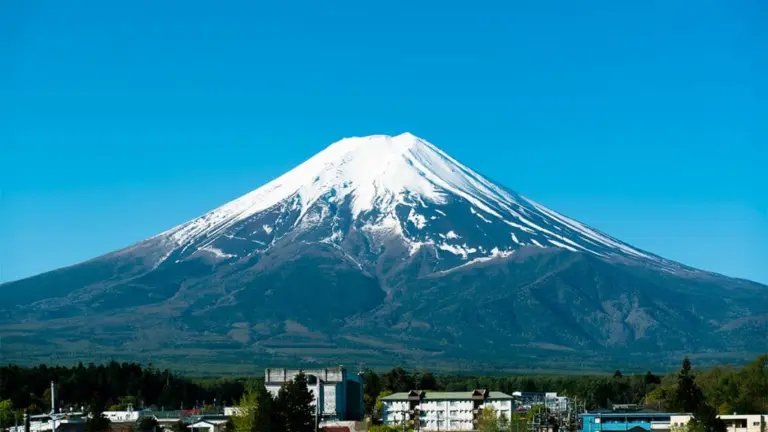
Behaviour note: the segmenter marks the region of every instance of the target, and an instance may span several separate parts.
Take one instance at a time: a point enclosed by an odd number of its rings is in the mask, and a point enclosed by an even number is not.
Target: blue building
[[[580,415],[581,425],[581,432],[648,432],[655,431],[662,432],[669,431],[672,417],[681,415],[676,413],[661,412],[642,408],[638,409],[615,409],[602,409],[589,412]]]

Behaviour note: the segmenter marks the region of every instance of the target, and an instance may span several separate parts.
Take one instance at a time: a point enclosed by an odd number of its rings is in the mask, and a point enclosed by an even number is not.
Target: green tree
[[[533,417],[541,415],[544,416],[548,415],[549,411],[549,408],[542,404],[536,404],[538,405],[533,405],[529,410],[527,414],[529,419],[532,419]]]
[[[680,370],[677,375],[677,385],[674,395],[674,402],[677,408],[687,413],[691,413],[695,416],[689,423],[690,427],[697,431],[700,429],[705,432],[725,432],[726,428],[724,422],[718,418],[716,409],[707,403],[703,392],[695,380],[695,376],[689,359],[685,356]]]
[[[315,430],[315,409],[313,405],[314,397],[307,384],[307,378],[305,374],[299,373],[295,378],[284,385],[279,391],[275,405],[278,411],[281,424],[276,426],[285,426],[278,430],[289,432],[311,432]]]
[[[268,392],[264,386],[258,386],[256,389],[257,403],[257,407],[255,415],[256,430],[259,432],[279,432],[279,430],[273,426],[272,421],[275,415],[275,403],[272,395]]]
[[[159,430],[159,424],[157,420],[153,417],[149,416],[143,416],[137,421],[136,430],[138,432],[154,432]]]
[[[497,416],[496,411],[493,407],[485,407],[482,411],[478,417],[477,422],[477,430],[480,432],[501,432],[499,425],[499,421]]]
[[[423,390],[436,390],[439,388],[439,384],[435,376],[431,372],[425,371],[420,377],[419,388]]]
[[[235,432],[252,432],[256,430],[256,415],[258,407],[258,401],[255,387],[250,383],[246,388],[244,393],[235,408],[232,420]]]
[[[510,431],[511,424],[509,419],[505,415],[501,415],[498,419],[498,430],[501,432],[506,432]]]
[[[375,418],[381,418],[383,414],[383,398],[392,394],[392,391],[388,390],[382,390],[376,398],[373,414]]]
[[[373,425],[368,428],[368,432],[402,432],[402,428],[400,428],[388,425]]]
[[[179,420],[179,421],[173,424],[171,428],[173,432],[188,432],[188,424],[186,424],[183,420]]]
[[[377,396],[378,396],[382,389],[381,385],[381,381],[378,375],[373,371],[367,368],[363,373],[363,397],[365,414],[373,416]]]
[[[700,405],[703,401],[703,395],[700,389],[696,383],[695,378],[689,358],[686,356],[683,361],[681,368],[677,375],[677,385],[674,397],[674,402],[679,409],[687,413],[696,413]]]
[[[14,410],[13,404],[11,400],[2,400],[0,403],[0,429],[6,428],[14,425],[16,419],[15,417],[16,413]]]
[[[85,432],[104,432],[110,430],[110,420],[106,418],[103,414],[105,403],[97,396],[91,404],[89,408],[89,416],[84,428]]]
[[[396,367],[381,376],[381,380],[382,388],[395,392],[405,392],[414,389],[413,375],[409,373],[401,367]]]

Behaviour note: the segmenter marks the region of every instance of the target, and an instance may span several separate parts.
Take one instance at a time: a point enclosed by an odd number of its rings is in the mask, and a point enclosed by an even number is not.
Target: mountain
[[[677,363],[682,353],[693,353],[706,360],[721,357],[745,358],[768,347],[768,287],[692,268],[637,248],[547,208],[492,181],[455,160],[434,145],[410,134],[342,139],[289,172],[255,190],[204,215],[127,248],[72,266],[0,286],[0,334],[7,359],[117,359],[163,362],[182,367],[205,365],[205,369],[259,368],[266,364],[328,363],[405,364],[447,368],[562,369]]]

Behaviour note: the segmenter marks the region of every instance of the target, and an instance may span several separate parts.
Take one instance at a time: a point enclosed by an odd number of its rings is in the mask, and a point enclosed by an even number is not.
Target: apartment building
[[[478,417],[484,408],[493,407],[498,415],[510,419],[514,408],[512,396],[499,392],[490,392],[484,389],[479,389],[471,392],[427,392],[419,390],[413,390],[409,392],[398,393],[382,398],[383,406],[382,420],[385,424],[394,426],[403,424],[403,422],[411,421],[418,423],[420,430],[426,431],[437,430],[443,431],[460,430],[472,430]]]

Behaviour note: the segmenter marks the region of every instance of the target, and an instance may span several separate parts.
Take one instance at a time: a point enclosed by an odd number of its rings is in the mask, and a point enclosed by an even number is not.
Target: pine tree
[[[694,418],[690,424],[691,430],[702,430],[708,432],[725,432],[726,428],[724,422],[717,417],[717,412],[712,406],[708,404],[702,390],[695,381],[695,376],[692,371],[691,362],[686,356],[677,377],[677,387],[675,391],[675,405],[684,412],[693,414]]]
[[[682,411],[688,413],[695,413],[703,399],[701,392],[695,382],[695,376],[692,371],[691,362],[686,356],[683,361],[682,366],[677,376],[677,386],[675,394],[675,402]]]
[[[104,402],[97,396],[90,405],[89,412],[89,417],[84,428],[85,432],[104,432],[110,430],[110,420],[103,416],[104,406]]]
[[[289,432],[312,432],[315,428],[315,416],[313,404],[314,397],[307,384],[307,376],[300,372],[293,380],[285,384],[280,390],[277,398],[275,402],[275,407],[279,415],[276,420],[279,424],[272,424],[278,430]]]
[[[256,391],[257,407],[255,414],[256,431],[261,432],[279,432],[281,429],[275,427],[272,423],[272,419],[274,418],[275,404],[272,396],[263,386],[259,386]]]

